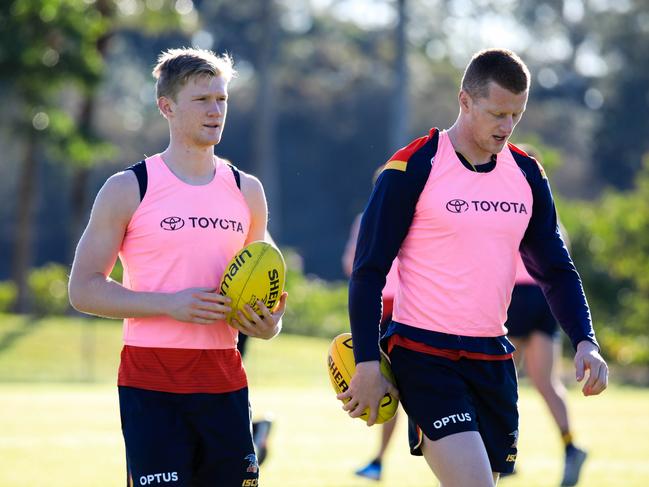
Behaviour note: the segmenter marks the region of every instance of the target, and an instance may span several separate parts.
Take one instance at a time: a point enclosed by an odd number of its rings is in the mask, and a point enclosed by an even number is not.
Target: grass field
[[[124,485],[124,455],[120,430],[114,376],[119,348],[119,328],[109,322],[97,321],[91,334],[88,330],[70,335],[80,324],[72,320],[46,320],[26,333],[15,333],[21,324],[11,323],[0,330],[0,343],[8,343],[7,334],[11,329],[11,344],[0,351],[0,401],[0,487],[103,487]],[[378,439],[378,428],[368,429],[360,420],[351,420],[342,412],[329,387],[325,366],[326,340],[289,336],[281,336],[272,342],[251,341],[247,364],[250,379],[253,410],[257,417],[270,412],[274,417],[269,458],[262,468],[260,485],[267,487],[317,486],[324,487],[364,487],[374,483],[355,478],[351,472],[374,453]],[[590,452],[580,485],[588,487],[646,487],[649,483],[649,389],[612,387],[601,397],[584,398],[571,386],[570,403],[576,437]],[[503,480],[498,484],[507,487],[541,487],[558,485],[561,466],[561,451],[558,436],[538,395],[523,383],[521,389],[521,432],[517,475]],[[399,487],[437,485],[423,460],[409,455],[403,415],[394,442],[385,459],[385,477],[381,485]],[[90,374],[78,365],[91,362],[78,349],[83,342],[102,363],[92,365],[92,376],[101,383],[51,382],[66,377],[81,381]]]

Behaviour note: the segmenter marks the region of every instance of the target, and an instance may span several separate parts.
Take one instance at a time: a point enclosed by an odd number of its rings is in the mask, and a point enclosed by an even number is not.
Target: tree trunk
[[[265,189],[269,210],[269,230],[275,239],[281,232],[282,226],[280,192],[280,176],[275,151],[275,131],[276,119],[274,102],[276,94],[272,66],[277,43],[276,16],[273,0],[261,0],[260,24],[261,34],[257,51],[257,60],[256,65],[257,75],[256,108],[253,131],[253,164],[255,175],[259,177]]]
[[[90,172],[90,166],[73,167],[71,181],[70,200],[70,229],[68,249],[68,256],[69,262],[72,262],[77,243],[85,226],[88,203],[88,193],[87,188]],[[84,98],[78,126],[87,134],[91,134],[96,101],[94,89],[86,94]]]
[[[31,309],[31,301],[28,286],[28,275],[33,263],[33,250],[34,230],[33,217],[36,205],[39,170],[37,156],[37,148],[36,135],[33,128],[26,139],[27,144],[25,157],[21,166],[18,183],[15,230],[14,235],[14,247],[12,263],[12,275],[18,291],[15,311],[19,313],[28,313]]]
[[[88,165],[74,168],[71,180],[70,231],[68,249],[69,262],[72,262],[77,243],[85,227],[89,207],[88,188],[87,189],[91,169],[95,161],[89,161]],[[84,98],[78,126],[87,136],[91,136],[94,130],[93,121],[97,103],[97,90],[93,89],[86,92]],[[109,31],[97,40],[97,50],[105,60],[109,41],[114,36],[114,31]],[[97,7],[103,17],[108,18],[112,15],[112,10],[105,0],[97,1]]]
[[[88,193],[87,189],[90,174],[90,170],[85,167],[80,167],[74,169],[71,180],[71,185],[70,226],[70,230],[68,246],[68,262],[72,262],[76,248],[76,245],[85,227],[88,203]]]
[[[407,49],[406,29],[407,23],[407,11],[406,0],[397,0],[398,19],[395,32],[395,49],[394,70],[393,101],[391,118],[392,124],[390,132],[390,146],[389,151],[393,152],[404,145],[408,142],[409,128],[409,117],[410,115],[408,97],[408,82]]]

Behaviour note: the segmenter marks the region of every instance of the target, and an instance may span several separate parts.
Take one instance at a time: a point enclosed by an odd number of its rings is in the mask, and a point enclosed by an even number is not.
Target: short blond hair
[[[152,73],[156,80],[156,94],[157,98],[164,96],[175,100],[176,95],[189,79],[200,76],[222,76],[228,83],[236,74],[231,56],[226,53],[219,55],[210,50],[195,48],[177,48],[165,51],[160,54]]]

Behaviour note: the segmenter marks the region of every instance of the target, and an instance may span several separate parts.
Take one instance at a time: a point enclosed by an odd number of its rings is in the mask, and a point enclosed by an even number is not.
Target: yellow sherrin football
[[[328,368],[330,381],[336,394],[346,391],[349,386],[350,381],[355,372],[355,361],[353,353],[352,338],[351,333],[343,333],[334,338],[329,348],[328,355]],[[376,423],[381,424],[386,422],[393,418],[396,413],[398,406],[398,400],[387,392],[380,402]],[[382,354],[380,364],[381,372],[387,380],[394,385],[396,382],[387,359]],[[369,408],[367,408],[359,418],[367,422],[369,415]]]
[[[261,300],[271,312],[275,308],[284,289],[286,269],[282,254],[276,247],[266,241],[255,241],[240,250],[227,265],[219,286],[220,294],[230,297],[232,312],[225,318],[229,323],[238,310],[243,310],[243,305],[248,304],[261,316],[261,312],[257,304],[257,300]]]

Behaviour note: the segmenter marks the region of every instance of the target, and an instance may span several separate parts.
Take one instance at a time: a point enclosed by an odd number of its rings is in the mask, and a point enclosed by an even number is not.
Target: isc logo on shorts
[[[165,473],[157,473],[153,474],[143,475],[139,478],[140,485],[152,485],[172,482],[179,481],[178,472],[167,472]]]
[[[434,421],[433,425],[436,429],[440,429],[447,425],[450,423],[456,424],[455,423],[471,421],[470,413],[466,412],[467,413],[462,413],[454,414],[444,417]]]

